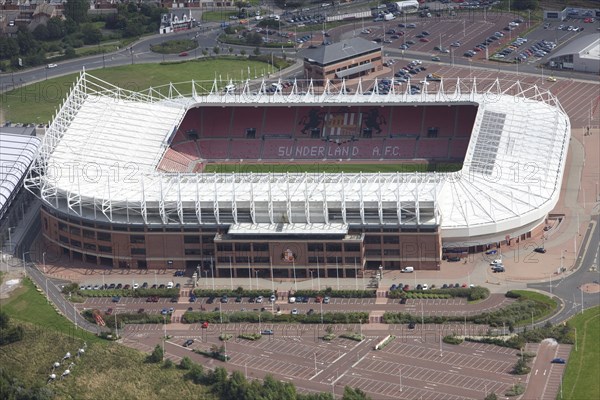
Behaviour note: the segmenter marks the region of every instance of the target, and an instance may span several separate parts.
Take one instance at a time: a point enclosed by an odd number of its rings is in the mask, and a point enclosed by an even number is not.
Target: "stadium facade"
[[[499,81],[487,83],[443,80],[417,94],[392,88],[388,94],[378,94],[377,84],[368,96],[361,81],[353,94],[328,83],[318,91],[308,82],[266,94],[271,85],[264,82],[253,88],[248,82],[235,90],[192,82],[187,87],[191,94],[180,94],[184,85],[173,85],[140,93],[123,90],[83,72],[47,131],[39,156],[27,179],[26,186],[43,200],[42,229],[45,240],[72,258],[120,268],[177,269],[198,267],[205,276],[342,277],[362,276],[365,270],[396,269],[411,265],[417,269],[439,269],[440,261],[449,254],[462,256],[513,239],[525,238],[541,227],[558,200],[570,136],[570,121],[555,97],[547,91],[513,82],[503,87]],[[331,172],[246,173],[244,165],[264,163],[343,165],[357,162],[383,164],[444,162],[462,160],[459,171],[367,173]],[[212,164],[234,164],[240,168],[236,173],[210,173],[203,170]]]

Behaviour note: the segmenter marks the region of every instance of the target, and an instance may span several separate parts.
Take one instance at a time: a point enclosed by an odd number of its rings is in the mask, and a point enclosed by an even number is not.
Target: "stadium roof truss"
[[[542,220],[558,200],[570,134],[569,119],[555,97],[534,85],[525,87],[518,81],[502,86],[498,80],[483,85],[475,80],[441,80],[434,90],[424,84],[423,93],[411,95],[409,89],[392,90],[387,94],[377,94],[377,82],[360,81],[357,90],[349,95],[344,81],[335,85],[330,82],[318,88],[311,82],[294,82],[289,93],[282,93],[280,81],[269,85],[264,80],[254,86],[247,80],[234,90],[226,89],[218,82],[195,82],[151,88],[142,93],[118,88],[83,71],[48,129],[39,154],[26,180],[26,186],[50,206],[74,215],[119,223],[172,224],[227,224],[242,232],[273,230],[283,223],[308,232],[326,232],[328,224],[342,230],[349,225],[424,225],[441,226],[444,241],[464,241],[474,237],[498,238],[499,234],[516,233],[523,227]],[[156,169],[187,110],[193,107],[230,105],[258,107],[313,104],[324,105],[379,105],[478,104],[479,108],[462,170],[450,173],[351,173],[220,174],[162,173]],[[271,95],[265,92],[270,85],[276,89]],[[365,87],[375,88],[368,96]]]

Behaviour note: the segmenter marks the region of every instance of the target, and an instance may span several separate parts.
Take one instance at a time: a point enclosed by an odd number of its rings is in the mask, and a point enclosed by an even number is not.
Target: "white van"
[[[400,271],[403,273],[410,273],[414,272],[414,267],[410,266],[404,268]]]
[[[170,289],[174,288],[174,283],[172,282],[168,282],[166,286],[167,289]]]

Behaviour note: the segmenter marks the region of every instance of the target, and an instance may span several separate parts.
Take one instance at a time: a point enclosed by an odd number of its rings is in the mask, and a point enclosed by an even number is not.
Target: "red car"
[[[208,321],[206,321],[202,323],[201,327],[204,329],[208,328],[209,324]]]
[[[182,52],[178,55],[181,57],[188,56],[188,53],[186,52]]]
[[[429,42],[431,41],[427,38],[421,38],[420,41],[422,42],[426,42],[424,43]]]

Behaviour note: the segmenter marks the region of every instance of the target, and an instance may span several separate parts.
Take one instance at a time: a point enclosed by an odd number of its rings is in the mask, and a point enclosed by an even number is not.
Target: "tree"
[[[538,0],[512,0],[512,8],[516,10],[535,10],[538,6]]]
[[[220,53],[220,48],[218,46],[214,46],[213,48],[213,52],[216,56],[217,55]]]
[[[483,399],[486,400],[498,400],[498,399],[497,395],[493,392],[489,394]]]
[[[370,400],[370,396],[369,398],[361,389],[357,388],[352,388],[348,386],[347,385],[344,389],[344,393],[342,399],[343,400]]]
[[[47,23],[48,38],[52,40],[62,38],[65,34],[65,23],[61,18],[57,17],[52,17]]]
[[[255,56],[256,55],[257,56],[261,54],[260,48],[257,46],[254,50],[253,52]]]
[[[168,358],[164,360],[163,364],[163,368],[168,369],[173,368],[174,366],[174,364],[172,360]]]
[[[178,366],[178,368],[185,370],[189,370],[192,368],[193,364],[193,363],[189,357],[186,356],[182,358]]]
[[[79,24],[87,21],[87,15],[90,5],[89,0],[67,0],[64,6],[63,12],[66,18],[72,20],[76,23]]]
[[[33,35],[36,40],[38,40],[43,41],[48,40],[49,36],[48,30],[46,25],[40,24],[33,31]]]
[[[93,44],[99,44],[102,38],[102,34],[100,30],[93,25],[88,23],[81,25],[81,31],[83,38],[84,43],[88,45]]]
[[[0,36],[0,59],[4,59],[7,60],[17,56],[19,53],[19,46],[17,40],[13,38],[9,38],[4,36]]]
[[[157,344],[154,349],[152,353],[147,357],[147,362],[152,363],[158,363],[162,361],[164,355],[163,350],[160,344]]]
[[[17,40],[19,47],[21,55],[34,54],[39,46],[34,37],[32,33],[27,30],[24,26],[19,26],[17,36]]]
[[[240,52],[241,55],[244,56],[246,55],[246,50],[244,49],[243,48]]]
[[[6,312],[2,311],[0,311],[0,329],[6,329],[9,325],[10,321],[10,317]]]
[[[184,378],[190,380],[195,383],[198,384],[202,383],[205,378],[203,367],[204,366],[194,363],[193,362],[189,370],[184,376]]]

